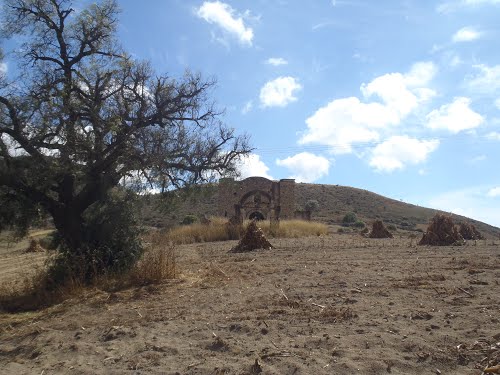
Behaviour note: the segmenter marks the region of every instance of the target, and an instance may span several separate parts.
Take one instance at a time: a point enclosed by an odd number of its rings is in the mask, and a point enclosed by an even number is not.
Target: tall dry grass
[[[259,225],[266,235],[278,238],[297,238],[311,236],[319,236],[328,234],[328,228],[326,224],[312,221],[296,220],[284,220],[280,222],[279,227],[275,228],[271,228],[269,221],[260,222]]]
[[[227,225],[227,220],[219,218],[212,218],[209,224],[194,223],[194,224],[176,227],[163,234],[165,239],[175,244],[185,244],[207,242],[226,241],[232,239],[239,239],[240,235],[239,230],[235,233],[234,229]]]
[[[212,218],[209,224],[201,224],[197,223],[173,228],[163,234],[164,240],[177,244],[186,244],[204,242],[209,242],[235,240],[240,238],[249,221],[245,221],[242,228],[235,227],[228,224],[227,220],[223,218]],[[271,227],[270,221],[262,221],[257,224],[263,231],[266,236],[280,238],[296,238],[310,236],[319,236],[328,234],[328,228],[326,224],[311,221],[295,220],[282,220],[278,227]]]
[[[134,285],[145,285],[159,283],[164,280],[176,278],[178,275],[176,259],[175,245],[171,242],[165,243],[160,235],[156,234],[151,237],[152,241],[149,247],[145,251],[141,258],[127,275],[125,273],[125,284]]]

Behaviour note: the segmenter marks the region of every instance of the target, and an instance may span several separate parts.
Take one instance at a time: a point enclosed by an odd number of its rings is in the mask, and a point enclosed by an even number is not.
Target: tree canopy
[[[9,209],[0,209],[0,226],[15,223],[27,225],[40,209],[51,215],[64,244],[72,251],[80,249],[85,237],[85,212],[92,206],[105,200],[111,190],[125,180],[134,179],[158,191],[185,187],[233,172],[238,159],[250,151],[247,137],[237,135],[221,121],[221,111],[217,110],[210,97],[216,81],[188,72],[179,78],[156,74],[149,62],[136,60],[124,51],[116,37],[119,10],[115,0],[104,0],[77,11],[69,0],[4,0],[1,19],[1,39],[15,37],[22,42],[12,51],[4,51],[15,58],[18,74],[15,78],[0,73],[0,205],[9,204]]]

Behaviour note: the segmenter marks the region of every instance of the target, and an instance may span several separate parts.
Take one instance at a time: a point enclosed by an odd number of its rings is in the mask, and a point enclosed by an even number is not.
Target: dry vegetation
[[[399,232],[395,239],[372,239],[353,234],[334,234],[318,237],[273,239],[275,249],[235,254],[227,252],[237,241],[176,245],[175,260],[162,236],[148,238],[152,245],[137,269],[140,278],[125,288],[107,288],[97,285],[74,294],[67,301],[39,311],[19,314],[0,313],[0,374],[56,373],[103,374],[107,373],[208,374],[309,374],[425,374],[445,373],[481,375],[482,371],[500,364],[500,309],[497,298],[500,276],[500,240],[468,241],[465,246],[421,247],[416,245],[416,239]],[[12,248],[0,250],[2,270],[18,253]],[[176,279],[153,284],[149,283],[174,273]],[[25,264],[42,254],[22,254]],[[20,282],[19,275],[9,273],[8,280]],[[164,266],[156,266],[161,258]]]
[[[7,269],[8,278],[0,279],[0,310],[14,312],[35,310],[51,306],[73,297],[80,295],[88,290],[90,286],[84,286],[77,274],[63,285],[56,285],[48,272],[57,254],[53,252],[44,251],[42,256],[39,251],[34,252],[29,250],[33,247],[34,238],[30,238],[28,248],[20,251],[26,254],[36,253],[44,258],[43,263],[36,257],[34,264],[24,263],[11,262],[2,254],[3,261],[0,266]],[[127,273],[118,275],[114,274],[102,275],[91,283],[90,288],[95,288],[106,291],[119,290],[132,287],[152,284],[175,278],[177,274],[176,267],[175,248],[173,244],[164,242],[162,237],[157,235],[150,235],[150,241],[138,263]],[[26,260],[30,259],[28,255],[24,255]],[[17,254],[15,250],[10,252]],[[39,244],[35,245],[40,248]]]
[[[172,242],[176,244],[185,244],[207,242],[223,241],[239,239],[250,221],[244,223],[243,228],[235,230],[234,226],[229,226],[226,219],[215,217],[211,219],[209,224],[203,224],[197,223],[189,225],[179,226],[166,231],[163,235],[166,242]],[[267,237],[284,238],[296,238],[308,236],[319,236],[328,234],[328,226],[322,223],[312,221],[294,220],[282,220],[277,228],[271,228],[269,221],[262,221],[257,224]]]

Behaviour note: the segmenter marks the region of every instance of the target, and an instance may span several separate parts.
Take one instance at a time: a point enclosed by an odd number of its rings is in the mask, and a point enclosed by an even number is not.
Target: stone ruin
[[[242,224],[244,220],[270,220],[271,225],[277,225],[280,219],[293,219],[295,212],[295,180],[291,179],[282,179],[278,181],[271,180],[261,177],[250,177],[238,182],[232,178],[223,178],[219,180],[218,197],[218,215],[227,218],[232,223],[237,223]]]

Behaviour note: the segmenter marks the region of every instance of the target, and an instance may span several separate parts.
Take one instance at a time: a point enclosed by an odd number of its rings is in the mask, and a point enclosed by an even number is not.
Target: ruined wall
[[[250,215],[257,213],[262,214],[265,219],[291,219],[294,217],[295,199],[295,181],[291,179],[285,179],[278,181],[274,181],[261,177],[250,177],[241,181],[236,181],[231,178],[224,178],[219,181],[218,197],[218,215],[230,218],[234,216],[242,217],[240,219],[248,219]]]
[[[285,219],[293,219],[295,210],[295,179],[283,179],[278,182],[280,191],[279,198],[279,203],[281,210],[280,214],[280,218]]]

